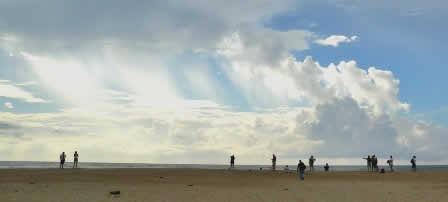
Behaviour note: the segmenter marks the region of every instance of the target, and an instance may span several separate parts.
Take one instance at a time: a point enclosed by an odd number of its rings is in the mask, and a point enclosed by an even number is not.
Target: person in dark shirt
[[[272,161],[272,170],[276,170],[276,158],[275,154],[273,154]]]
[[[299,162],[297,166],[297,171],[299,175],[301,180],[304,180],[304,174],[306,167],[304,163],[300,160],[299,161]]]
[[[235,156],[232,154],[230,158],[230,167],[233,168],[234,168]]]
[[[371,159],[372,163],[373,171],[378,172],[378,160],[376,156],[374,154],[372,157],[372,161]]]
[[[64,168],[64,165],[66,157],[65,152],[62,152],[62,154],[60,154],[60,168]]]
[[[311,158],[310,156],[309,161],[310,171],[314,171],[314,163],[316,159],[313,157],[313,155],[311,155]]]
[[[325,164],[324,168],[327,173],[329,170],[329,166],[327,162],[326,165]]]
[[[414,155],[411,160],[412,168],[413,171],[416,171],[416,156]]]
[[[372,171],[372,159],[369,154],[367,158],[362,158],[368,161],[367,162],[368,171]]]
[[[78,159],[79,155],[78,155],[77,151],[75,151],[74,156],[74,161],[73,168],[77,168],[78,166]]]

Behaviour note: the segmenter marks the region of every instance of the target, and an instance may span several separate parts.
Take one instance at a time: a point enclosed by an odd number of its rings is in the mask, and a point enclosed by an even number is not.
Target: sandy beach
[[[125,201],[209,201],[217,202],[226,201],[359,201],[403,201],[407,202],[418,201],[448,201],[448,171],[397,172],[384,174],[363,172],[323,172],[307,173],[304,181],[299,181],[296,174],[292,172],[276,171],[259,171],[188,169],[45,169],[6,169],[0,171],[0,201],[4,202],[11,201]],[[120,195],[113,195],[109,192],[120,190]]]

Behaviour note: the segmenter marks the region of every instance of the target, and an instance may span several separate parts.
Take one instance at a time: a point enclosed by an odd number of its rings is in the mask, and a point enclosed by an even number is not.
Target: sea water
[[[135,163],[107,163],[85,162],[79,162],[78,166],[79,168],[98,169],[130,168],[187,168],[210,169],[228,169],[230,165],[206,164],[157,164]],[[42,169],[59,168],[59,162],[47,162],[25,161],[0,161],[0,169],[16,169],[37,168]],[[330,170],[335,171],[366,171],[368,167],[359,165],[339,165],[331,166],[330,164]],[[235,165],[235,169],[242,170],[271,170],[271,165]],[[448,165],[418,165],[417,170],[448,170]],[[410,165],[397,165],[393,168],[398,171],[402,171],[411,170]],[[323,165],[316,165],[315,170],[319,171],[324,171]],[[73,162],[66,162],[64,168],[70,168],[73,166]],[[277,170],[284,170],[287,165],[277,165]],[[296,170],[296,165],[288,165],[288,170]],[[379,166],[380,170],[382,168],[389,169],[388,165]]]

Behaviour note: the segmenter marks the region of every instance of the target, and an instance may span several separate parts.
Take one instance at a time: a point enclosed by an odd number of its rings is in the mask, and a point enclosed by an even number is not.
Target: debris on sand
[[[110,194],[113,195],[120,195],[121,192],[119,190],[117,191],[111,191]]]

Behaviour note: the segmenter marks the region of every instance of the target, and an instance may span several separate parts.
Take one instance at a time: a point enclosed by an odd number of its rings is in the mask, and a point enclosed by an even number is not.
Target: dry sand
[[[226,201],[230,202],[241,201],[344,201],[352,202],[359,201],[400,201],[407,202],[448,201],[448,171],[403,172],[388,173],[384,174],[363,172],[323,172],[307,173],[305,181],[299,181],[295,173],[264,171],[240,171],[188,169],[45,169],[8,169],[0,171],[0,202],[15,201],[147,201],[188,201],[195,202],[206,201],[215,202]],[[112,196],[110,191],[120,190],[121,194],[117,196]]]

